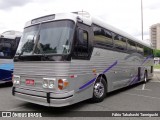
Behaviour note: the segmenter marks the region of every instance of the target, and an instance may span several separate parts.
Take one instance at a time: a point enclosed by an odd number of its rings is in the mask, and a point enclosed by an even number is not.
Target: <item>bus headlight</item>
[[[55,88],[55,80],[57,79],[53,78],[43,78],[43,83],[42,84],[43,88],[48,88],[52,89]]]
[[[20,85],[20,76],[14,75],[13,76],[13,84]]]
[[[48,81],[46,80],[44,80],[42,85],[44,89],[45,88],[48,88]]]
[[[65,89],[69,84],[68,80],[66,79],[59,79],[58,82],[58,88],[61,90]]]
[[[55,81],[54,80],[50,80],[49,83],[49,84],[48,88],[52,88],[50,89],[55,88],[55,82],[54,84]]]

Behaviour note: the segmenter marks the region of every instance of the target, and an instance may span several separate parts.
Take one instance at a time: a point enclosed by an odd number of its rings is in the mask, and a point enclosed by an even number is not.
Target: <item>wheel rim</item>
[[[101,98],[103,96],[104,92],[104,85],[100,82],[99,82],[95,84],[94,89],[94,94],[97,98]]]

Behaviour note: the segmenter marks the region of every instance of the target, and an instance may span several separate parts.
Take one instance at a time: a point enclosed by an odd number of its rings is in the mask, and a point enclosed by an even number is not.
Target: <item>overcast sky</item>
[[[62,12],[80,11],[82,10],[87,11],[92,14],[92,15],[97,16],[106,21],[107,23],[124,31],[139,39],[141,39],[141,0],[0,0],[0,33],[1,33],[8,30],[14,30],[23,31],[23,28],[26,22],[31,19],[45,15],[50,14]],[[144,39],[149,39],[149,29],[151,25],[158,23],[160,23],[160,0],[143,0],[143,4],[144,24]]]

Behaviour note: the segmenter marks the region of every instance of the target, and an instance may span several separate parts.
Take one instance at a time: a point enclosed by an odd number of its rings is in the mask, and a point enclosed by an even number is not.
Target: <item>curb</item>
[[[154,69],[154,72],[160,72],[160,69]]]

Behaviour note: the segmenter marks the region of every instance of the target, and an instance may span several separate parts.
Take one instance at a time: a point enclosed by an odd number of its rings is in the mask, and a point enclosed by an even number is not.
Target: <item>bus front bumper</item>
[[[13,87],[12,90],[12,95],[14,96],[18,99],[29,102],[37,104],[46,106],[59,107],[66,106],[72,104],[74,97],[74,91],[67,92],[61,93],[57,93],[49,92],[39,91],[27,89],[15,87]]]

